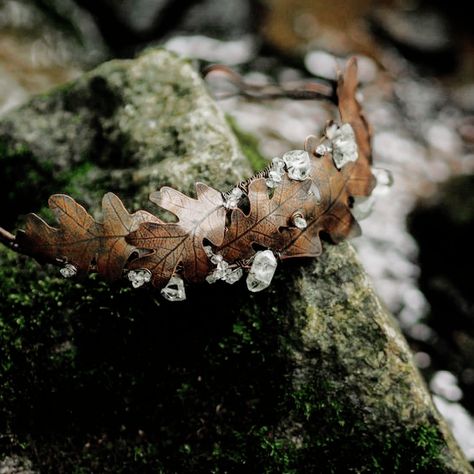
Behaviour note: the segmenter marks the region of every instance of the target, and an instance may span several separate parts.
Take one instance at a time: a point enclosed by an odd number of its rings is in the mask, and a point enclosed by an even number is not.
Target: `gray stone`
[[[0,123],[0,156],[3,172],[0,178],[1,189],[5,190],[8,182],[8,193],[19,197],[10,210],[18,214],[27,210],[21,202],[28,198],[21,196],[21,168],[35,170],[39,183],[29,183],[45,192],[41,196],[74,188],[88,206],[95,207],[98,201],[97,183],[119,193],[133,194],[136,207],[147,201],[149,193],[164,185],[179,182],[178,188],[187,193],[193,193],[195,180],[215,183],[224,191],[250,172],[250,167],[240,157],[236,141],[217,106],[204,89],[199,75],[186,60],[177,61],[174,55],[164,51],[152,50],[131,61],[111,61],[84,75],[78,80],[52,92],[35,98],[25,106],[7,115]],[[0,198],[6,199],[0,190]]]

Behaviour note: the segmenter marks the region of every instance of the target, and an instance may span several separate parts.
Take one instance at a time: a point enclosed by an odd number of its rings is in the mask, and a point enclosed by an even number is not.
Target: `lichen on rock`
[[[249,294],[244,282],[187,287],[187,300],[177,304],[159,300],[153,291],[119,284],[107,285],[94,276],[82,281],[66,280],[5,249],[0,249],[0,340],[0,455],[27,457],[35,470],[62,472],[243,472],[273,473],[278,472],[472,472],[433,405],[398,328],[378,300],[350,244],[327,245],[318,261],[284,263],[278,268],[271,286],[260,294]],[[2,201],[12,217],[23,212],[17,193],[29,194],[28,211],[42,193],[72,189],[89,205],[100,192],[113,191],[142,208],[147,194],[165,183],[188,193],[197,179],[225,191],[252,170],[239,150],[236,139],[190,64],[163,50],[150,50],[134,60],[108,62],[67,86],[35,99],[0,121],[0,164],[12,175],[16,169],[39,169],[41,178],[20,184],[1,179]]]

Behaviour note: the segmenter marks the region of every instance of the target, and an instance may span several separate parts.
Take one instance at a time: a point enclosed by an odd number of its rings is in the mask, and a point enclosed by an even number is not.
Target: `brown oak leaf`
[[[226,210],[223,205],[224,201],[221,193],[203,183],[196,183],[197,199],[193,199],[167,186],[150,195],[150,200],[162,208],[171,212],[179,218],[177,223],[158,223],[148,222],[140,225],[138,229],[127,237],[127,241],[138,248],[148,249],[154,252],[150,255],[136,260],[131,263],[130,268],[147,268],[153,275],[153,285],[159,286],[169,280],[180,263],[183,268],[183,275],[191,281],[198,281],[203,279],[209,271],[209,260],[204,249],[203,240],[206,239],[217,246],[221,245],[224,235]]]
[[[119,198],[112,193],[107,193],[103,198],[102,204],[104,217],[104,223],[96,222],[89,213],[71,197],[61,194],[52,195],[49,200],[49,206],[60,225],[59,229],[52,227],[35,214],[29,214],[26,218],[25,230],[17,235],[17,241],[20,248],[41,261],[70,263],[76,267],[79,272],[86,273],[93,265],[97,265],[97,272],[109,279],[114,280],[121,276],[124,265],[136,249],[125,241],[125,236],[137,229],[139,224],[144,221],[157,220],[154,216],[145,211],[139,211],[131,215],[126,210]]]
[[[35,214],[27,215],[26,229],[15,237],[0,228],[0,240],[16,250],[30,255],[42,261],[64,264],[71,262],[82,274],[93,269],[111,281],[121,276],[124,268],[131,269],[145,268],[151,271],[153,284],[158,287],[165,283],[178,271],[189,281],[201,281],[208,275],[212,265],[204,247],[205,241],[213,244],[215,252],[220,253],[227,263],[242,262],[253,256],[257,247],[269,248],[284,258],[308,256],[316,258],[322,251],[320,234],[327,234],[335,244],[360,232],[360,228],[350,211],[354,197],[370,195],[375,183],[371,170],[371,131],[356,97],[357,83],[357,62],[351,58],[343,74],[339,74],[336,94],[342,123],[349,123],[354,131],[358,154],[356,161],[348,161],[338,170],[329,151],[322,157],[315,151],[320,141],[314,137],[309,137],[305,145],[311,159],[310,177],[303,181],[292,180],[284,172],[272,196],[261,173],[239,185],[247,190],[248,205],[227,212],[222,193],[201,183],[196,184],[197,199],[193,199],[169,187],[165,187],[149,196],[152,201],[178,218],[178,222],[164,222],[143,210],[130,215],[118,197],[111,193],[105,195],[102,202],[103,222],[98,222],[81,206],[67,195],[52,195],[49,204],[59,223],[59,228],[52,227]]]
[[[311,180],[299,181],[290,180],[285,173],[281,182],[275,189],[273,196],[270,199],[267,185],[264,178],[253,180],[248,186],[248,197],[250,204],[250,211],[246,215],[239,207],[232,211],[230,224],[223,243],[218,250],[228,262],[251,257],[256,252],[252,246],[254,244],[278,250],[284,245],[284,240],[279,228],[290,226],[292,214],[302,207],[304,202],[311,199],[307,192],[311,186]]]
[[[103,198],[102,204],[103,216],[103,233],[100,239],[100,244],[97,262],[98,272],[112,280],[117,279],[122,275],[122,271],[128,260],[138,250],[128,243],[125,238],[129,234],[137,229],[141,223],[148,222],[161,222],[158,218],[144,210],[140,210],[130,215],[125,208],[121,200],[113,193],[107,193]]]
[[[306,148],[312,157],[312,165],[311,178],[315,187],[314,192],[321,198],[316,206],[310,201],[305,202],[304,206],[306,219],[308,224],[306,229],[289,228],[283,230],[287,240],[284,248],[281,253],[282,258],[302,256],[315,257],[321,254],[322,249],[319,235],[321,231],[327,233],[335,244],[347,238],[351,238],[360,234],[360,227],[350,211],[351,197],[358,196],[369,196],[375,185],[375,179],[371,172],[371,133],[370,128],[363,114],[362,109],[356,98],[357,86],[357,60],[353,58],[348,61],[344,74],[339,76],[337,92],[340,116],[343,123],[350,123],[354,131],[358,149],[358,159],[354,162],[346,163],[340,171],[334,166],[330,153],[320,158],[315,153],[315,141],[312,136],[307,140]]]
[[[308,199],[302,204],[303,214],[308,226],[304,229],[299,229],[295,227],[289,227],[281,230],[284,236],[285,244],[280,253],[281,258],[300,257],[316,257],[321,254],[322,248],[319,235],[322,231],[329,235],[332,241],[337,243],[343,240],[361,234],[359,225],[351,213],[349,207],[349,196],[346,185],[347,180],[344,174],[335,167],[330,154],[318,158],[312,157],[311,186],[312,199]]]

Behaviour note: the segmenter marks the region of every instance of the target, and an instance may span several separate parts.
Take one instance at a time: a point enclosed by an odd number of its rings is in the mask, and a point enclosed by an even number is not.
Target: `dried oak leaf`
[[[373,189],[374,180],[370,167],[371,154],[370,131],[359,104],[356,99],[357,81],[357,62],[353,59],[348,62],[344,75],[339,76],[337,93],[341,118],[343,122],[350,123],[354,131],[358,148],[358,158],[356,162],[348,162],[340,171],[336,168],[329,152],[321,158],[316,155],[314,148],[318,140],[308,139],[306,147],[310,154],[312,163],[310,179],[303,182],[292,181],[287,178],[276,188],[273,198],[269,199],[264,180],[258,179],[251,182],[248,195],[251,210],[247,216],[238,208],[232,212],[231,220],[224,242],[219,250],[228,261],[250,257],[255,252],[251,244],[257,244],[278,251],[281,258],[300,257],[315,257],[321,254],[322,248],[319,235],[322,231],[328,234],[333,242],[337,243],[347,238],[360,234],[360,227],[350,211],[351,196],[368,196]],[[306,229],[299,229],[291,224],[291,215],[300,212],[308,223]]]
[[[61,194],[52,195],[49,200],[49,206],[60,226],[56,228],[50,226],[45,221],[35,214],[29,214],[26,218],[25,230],[17,235],[17,242],[22,251],[31,255],[41,261],[52,262],[66,262],[74,265],[81,274],[90,270],[91,266],[96,265],[98,273],[111,280],[119,278],[126,263],[136,249],[125,241],[125,236],[137,229],[140,223],[157,219],[146,211],[139,211],[133,214],[129,214],[118,197],[112,193],[107,193],[102,199],[103,223],[96,222],[91,215],[71,197]]]
[[[350,162],[344,165],[340,171],[334,166],[330,153],[317,159],[311,139],[307,144],[307,150],[312,156],[312,167],[311,178],[317,187],[316,194],[320,195],[320,200],[315,204],[308,200],[304,205],[305,214],[308,225],[306,229],[289,228],[282,231],[286,236],[287,242],[281,253],[281,258],[303,256],[314,257],[320,255],[322,250],[319,234],[323,232],[327,233],[333,242],[337,243],[343,240],[360,234],[360,227],[356,220],[350,212],[351,198],[355,196],[369,196],[375,185],[375,179],[371,172],[371,133],[370,128],[363,114],[362,109],[356,98],[357,86],[357,60],[353,58],[348,61],[344,74],[339,74],[337,93],[340,114],[342,122],[350,124],[354,130],[358,151],[358,159],[354,162]]]
[[[178,265],[182,265],[183,273],[186,279],[193,281],[198,281],[203,279],[210,269],[209,260],[204,249],[203,240],[206,239],[218,247],[224,238],[225,220],[226,213],[222,194],[214,189],[202,183],[196,183],[197,199],[191,198],[172,188],[163,187],[160,191],[150,194],[150,200],[162,208],[171,212],[178,217],[178,223],[148,222],[143,224],[126,238],[134,247],[152,250],[153,254],[135,260],[128,267],[132,269],[145,268],[151,271],[153,285],[159,286],[168,281],[175,271]]]
[[[284,244],[284,240],[279,228],[290,226],[291,216],[309,197],[308,192],[311,186],[311,180],[299,181],[290,180],[285,173],[280,184],[276,188],[272,197],[270,199],[265,179],[261,178],[252,181],[248,188],[248,197],[250,205],[249,213],[245,214],[241,209],[237,208],[232,211],[230,225],[225,235],[224,242],[217,251],[229,262],[251,257],[255,252],[252,245],[256,244],[278,251]]]
[[[280,258],[301,257],[318,257],[322,251],[322,247],[319,235],[322,231],[329,235],[332,241],[336,243],[359,234],[361,229],[351,213],[348,206],[349,195],[347,189],[347,181],[343,173],[334,166],[331,156],[329,154],[319,158],[312,158],[311,184],[310,191],[311,195],[301,204],[303,214],[308,225],[304,230],[293,227],[284,228],[281,232],[284,237],[285,243],[280,250]]]

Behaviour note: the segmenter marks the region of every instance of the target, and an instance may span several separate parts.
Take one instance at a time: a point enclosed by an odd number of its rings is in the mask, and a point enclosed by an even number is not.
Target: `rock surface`
[[[433,405],[399,330],[378,300],[350,244],[327,246],[319,261],[286,263],[278,268],[274,283],[267,291],[252,296],[243,284],[188,287],[188,301],[169,304],[152,291],[127,289],[124,284],[108,286],[94,277],[82,282],[64,281],[51,268],[41,269],[33,262],[0,248],[0,363],[0,453],[11,457],[21,455],[31,459],[33,468],[45,472],[143,472],[295,472],[472,472]],[[103,65],[69,85],[37,98],[0,121],[0,189],[4,223],[13,224],[17,215],[44,206],[48,193],[66,191],[94,208],[102,192],[113,191],[123,197],[129,208],[143,207],[147,193],[166,183],[188,193],[197,179],[224,191],[251,171],[219,109],[209,97],[189,64],[162,50],[152,50],[132,61],[114,61]]]

